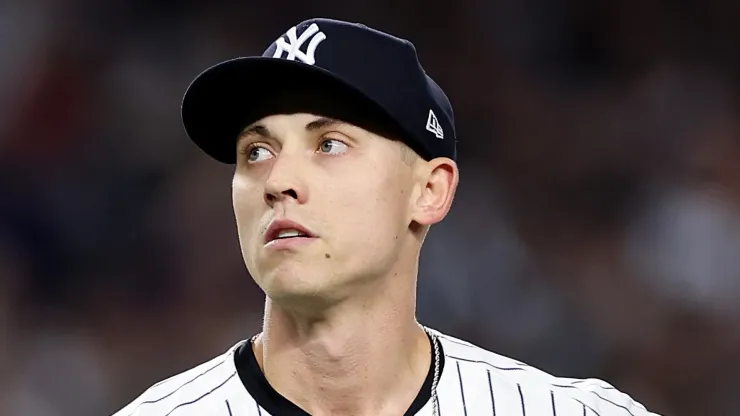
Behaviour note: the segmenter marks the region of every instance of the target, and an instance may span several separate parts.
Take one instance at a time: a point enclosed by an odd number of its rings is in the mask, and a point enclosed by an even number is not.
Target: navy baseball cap
[[[198,147],[218,161],[229,164],[236,163],[236,139],[245,127],[268,115],[302,109],[299,100],[291,101],[291,92],[308,86],[356,104],[363,114],[354,114],[359,120],[367,113],[391,126],[398,137],[427,160],[438,157],[446,157],[456,161],[456,136],[452,106],[442,89],[426,73],[418,59],[415,47],[411,42],[360,24],[316,17],[294,26],[269,46],[261,56],[241,57],[223,62],[209,68],[196,77],[184,95],[181,111],[183,125],[187,134]],[[359,124],[353,120],[340,116],[343,121]]]

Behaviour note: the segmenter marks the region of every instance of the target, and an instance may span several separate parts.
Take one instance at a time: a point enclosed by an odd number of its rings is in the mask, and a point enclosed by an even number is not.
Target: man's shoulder
[[[177,406],[187,405],[203,398],[210,392],[221,386],[234,377],[236,372],[233,360],[233,353],[243,341],[241,341],[222,354],[182,372],[160,381],[150,386],[131,402],[116,412],[112,416],[159,416],[167,414]]]
[[[614,414],[638,416],[658,416],[657,414],[649,412],[643,405],[604,380],[593,378],[583,379],[557,376],[525,363],[493,352],[466,341],[441,333],[437,332],[444,351],[446,368],[454,366],[461,384],[465,381],[463,374],[468,371],[471,377],[479,376],[492,398],[497,387],[517,396],[523,407],[526,403],[527,395],[534,396],[546,395],[548,402],[552,401],[552,406],[556,406],[555,402],[557,398],[574,409],[579,408],[590,414],[598,414],[608,416]]]

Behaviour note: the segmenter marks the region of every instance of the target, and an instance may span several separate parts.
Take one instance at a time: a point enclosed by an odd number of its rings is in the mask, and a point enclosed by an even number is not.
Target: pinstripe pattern
[[[491,376],[490,369],[486,369],[488,382],[491,401],[492,411],[492,416],[496,416],[496,408],[493,390]]]
[[[556,409],[554,392],[551,390],[550,392],[552,408],[552,414],[553,416],[557,416],[557,412]]]
[[[519,394],[521,405],[521,410],[522,416],[526,416],[526,408],[524,400],[524,397],[521,386],[520,384],[517,384],[517,389]]]
[[[440,342],[440,352],[445,358],[445,365],[440,374],[434,403],[428,403],[416,416],[431,416],[436,403],[437,415],[472,416],[545,416],[571,416],[579,413],[585,416],[659,416],[646,410],[642,405],[604,381],[596,379],[573,379],[556,377],[536,368],[438,333]],[[239,381],[228,383],[237,375],[232,350],[221,357],[156,384],[115,416],[200,416],[206,414],[229,416],[269,416],[263,404],[253,398]],[[282,414],[277,410],[272,411],[277,415]],[[221,388],[218,395],[212,394]]]
[[[493,387],[491,383],[491,369],[504,372],[521,371],[525,372],[527,368],[517,367],[504,367],[498,366],[486,361],[460,357],[446,354],[446,357],[456,360],[458,368],[458,373],[460,373],[459,362],[465,362],[483,365],[490,368],[487,369],[487,374],[489,381],[489,393],[493,402]],[[586,391],[591,394],[599,401],[606,403],[619,409],[620,415],[631,416],[637,416],[627,407],[605,397],[597,392],[588,390]],[[556,415],[556,411],[553,387],[561,389],[571,389],[575,391],[584,391],[577,385],[570,385],[553,383],[545,385],[550,389],[553,415]],[[521,415],[526,416],[527,408],[524,397],[521,383],[516,383],[521,407]],[[602,416],[590,406],[581,402],[586,408],[598,416]],[[618,390],[612,388],[598,387],[606,392]],[[459,382],[461,389],[464,381],[461,375],[458,375],[460,379]],[[466,407],[464,396],[463,398],[463,407]],[[493,415],[495,415],[495,404],[493,410]],[[582,384],[583,380],[582,382],[573,384]]]
[[[474,363],[486,365],[491,367],[497,370],[506,371],[524,371],[526,368],[518,367],[500,367],[493,364],[485,361],[477,360],[455,356],[449,355],[445,356],[456,360]]]
[[[225,384],[235,376],[236,376],[236,372],[233,372],[231,375],[218,385],[214,387],[200,396],[190,401],[181,403],[177,405],[164,416],[168,416],[180,408],[191,405],[198,402],[205,397],[211,394],[217,390]]]
[[[641,405],[607,383],[597,379],[585,379],[581,380],[556,377],[536,368],[477,347],[467,342],[455,339],[446,335],[440,335],[445,358],[456,363],[455,368],[446,368],[441,377],[439,394],[441,401],[447,402],[445,409],[448,414],[455,410],[461,415],[515,415],[528,416],[543,415],[562,416],[583,413],[589,416],[660,416],[646,411]],[[548,396],[550,400],[541,400]]]
[[[129,416],[134,415],[139,408],[144,405],[157,403],[171,396],[177,392],[184,387],[194,382],[200,378],[207,374],[213,370],[221,366],[226,360],[221,360],[221,361],[186,382],[181,384],[176,388],[169,393],[156,399],[142,401],[130,412]],[[160,383],[154,386],[163,384]]]
[[[574,399],[576,400],[582,404],[584,409],[584,416],[586,413],[586,409],[590,410],[593,413],[598,416],[602,416],[598,412],[591,407],[580,400],[578,399]]]
[[[456,364],[458,375],[459,382],[460,386],[460,391],[462,403],[463,411],[464,415],[467,416],[467,407],[465,401],[465,395],[464,391],[463,380],[459,361],[457,361]]]

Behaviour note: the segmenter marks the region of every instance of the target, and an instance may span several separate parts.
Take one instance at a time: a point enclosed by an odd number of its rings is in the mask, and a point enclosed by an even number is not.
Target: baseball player
[[[193,142],[216,161],[234,165],[232,198],[241,249],[248,271],[266,295],[263,331],[232,346],[219,357],[153,385],[114,416],[334,416],[341,415],[366,416],[514,416],[641,416],[654,415],[628,396],[601,380],[560,378],[421,325],[415,317],[417,273],[420,250],[430,226],[443,220],[452,204],[459,177],[456,161],[456,137],[452,106],[442,89],[425,73],[410,42],[359,24],[316,18],[297,24],[271,44],[261,56],[236,58],[216,65],[201,73],[188,88],[182,103],[183,126]]]

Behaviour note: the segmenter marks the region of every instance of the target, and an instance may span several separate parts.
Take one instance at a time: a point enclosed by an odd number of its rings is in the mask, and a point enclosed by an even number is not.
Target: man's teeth
[[[277,238],[281,238],[300,237],[304,236],[306,235],[296,230],[288,229],[290,230],[282,230],[278,233]]]

